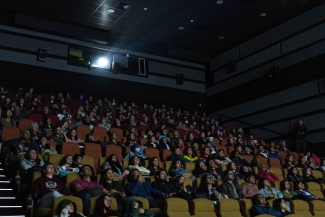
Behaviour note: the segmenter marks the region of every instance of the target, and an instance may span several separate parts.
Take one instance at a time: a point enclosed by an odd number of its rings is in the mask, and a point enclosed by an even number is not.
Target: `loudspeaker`
[[[271,79],[275,79],[279,77],[279,66],[272,66],[272,68],[271,66],[268,74],[268,77]]]
[[[47,54],[47,50],[45,49],[39,48],[38,50],[37,59],[38,61],[45,62],[46,60]]]
[[[232,60],[228,62],[228,68],[230,72],[235,72],[236,70],[236,64],[235,60]]]
[[[183,85],[184,78],[184,74],[179,74],[181,73],[177,74],[176,75],[176,84],[179,85]]]

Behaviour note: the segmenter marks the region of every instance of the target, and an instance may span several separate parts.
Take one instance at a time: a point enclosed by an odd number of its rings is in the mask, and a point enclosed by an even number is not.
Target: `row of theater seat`
[[[216,208],[213,203],[213,202],[207,199],[200,198],[192,200],[193,210],[188,211],[188,205],[187,201],[179,198],[170,198],[165,201],[164,212],[170,217],[190,217],[192,213],[194,217],[217,217],[241,217],[252,217],[251,212],[253,205],[251,199],[245,199],[240,201],[231,199],[218,200]],[[309,217],[313,216],[318,217],[325,217],[325,202],[317,200],[307,203],[306,201],[298,200],[293,200],[291,203],[291,210],[293,214],[288,215],[288,217]],[[51,213],[52,215],[56,214],[60,201],[64,199],[68,199],[74,202],[77,207],[77,213],[82,214],[82,201],[80,198],[72,196],[62,196],[64,197],[55,198],[52,208],[39,208],[34,213],[36,217]],[[150,208],[147,199],[140,197],[135,197],[143,203],[143,208],[151,210],[153,213],[157,214],[161,212],[161,209]],[[94,197],[90,199],[88,217],[92,214],[95,209],[95,205],[98,197]],[[117,203],[115,199],[111,197],[111,210],[117,211]],[[266,201],[270,207],[273,205],[273,200]],[[271,215],[263,214],[256,217],[271,217]]]

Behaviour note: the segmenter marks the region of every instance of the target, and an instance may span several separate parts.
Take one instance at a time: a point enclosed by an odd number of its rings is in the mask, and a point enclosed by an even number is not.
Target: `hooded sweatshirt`
[[[57,211],[57,215],[54,215],[54,217],[83,217],[83,215],[81,215],[76,212],[77,210],[76,204],[72,201],[67,199],[64,199],[59,203]],[[74,210],[72,214],[68,215],[68,211],[69,210],[65,209],[65,206],[70,205],[68,204],[72,203],[74,207]]]

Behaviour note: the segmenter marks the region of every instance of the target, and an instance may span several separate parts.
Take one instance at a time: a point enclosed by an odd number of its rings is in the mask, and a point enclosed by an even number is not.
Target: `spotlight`
[[[94,64],[91,64],[91,67],[98,68],[107,68],[109,64],[109,60],[107,58],[103,57],[99,58]]]

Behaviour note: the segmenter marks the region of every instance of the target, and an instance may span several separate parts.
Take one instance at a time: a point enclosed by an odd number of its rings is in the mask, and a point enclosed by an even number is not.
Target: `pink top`
[[[74,186],[78,184],[82,187],[80,188],[93,188],[97,187],[103,189],[105,188],[102,185],[95,181],[88,182],[84,180],[80,179],[76,179],[72,184],[72,186]]]

